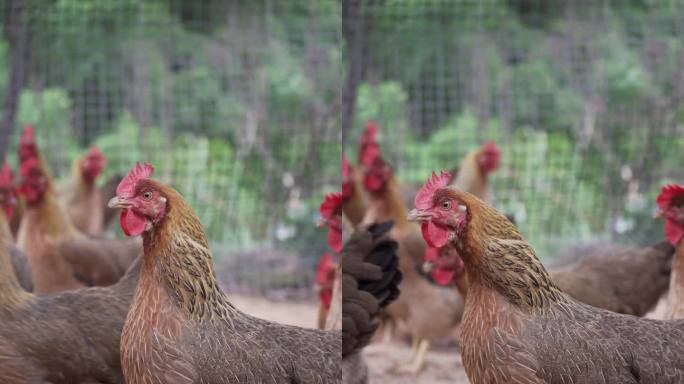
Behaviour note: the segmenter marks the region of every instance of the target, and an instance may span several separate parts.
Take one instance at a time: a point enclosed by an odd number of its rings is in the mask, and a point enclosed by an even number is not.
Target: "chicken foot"
[[[422,370],[424,366],[425,358],[426,354],[429,349],[430,345],[430,341],[426,339],[416,339],[413,344],[412,351],[412,356],[410,360],[405,363],[398,366],[394,369],[396,373],[409,374],[416,374]]]

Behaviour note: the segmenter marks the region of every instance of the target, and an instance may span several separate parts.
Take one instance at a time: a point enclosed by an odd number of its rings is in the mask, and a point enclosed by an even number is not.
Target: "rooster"
[[[426,245],[420,234],[419,228],[406,220],[407,209],[392,170],[383,158],[376,138],[377,128],[375,124],[369,123],[359,142],[359,158],[363,172],[363,183],[368,195],[367,211],[363,221],[364,225],[392,220],[395,224],[388,236],[398,242],[399,267],[403,277],[400,287],[402,294],[396,301],[388,306],[386,310],[387,319],[384,326],[388,326],[392,320],[406,323],[413,340],[413,352],[410,360],[397,366],[396,370],[401,373],[418,373],[424,365],[425,356],[430,346],[431,341],[445,337],[460,320],[464,304],[462,296],[454,290],[432,284],[416,271],[416,266],[422,264]],[[391,334],[391,327],[386,327],[386,336]]]
[[[212,257],[203,227],[196,214],[176,190],[150,178],[154,168],[149,164],[142,165],[138,163],[119,184],[116,196],[109,203],[110,208],[121,208],[120,223],[125,234],[129,236],[142,236],[144,252],[139,283],[122,334],[121,360],[127,384],[152,383],[289,383],[295,382],[318,383],[330,383],[338,381],[340,376],[340,332],[306,329],[274,323],[252,317],[239,311],[220,288],[214,272]]]
[[[562,291],[553,281],[531,247],[512,223],[502,214],[473,195],[447,186],[449,175],[445,172],[438,175],[433,173],[416,197],[416,208],[410,212],[409,219],[420,222],[423,236],[428,244],[437,248],[454,247],[463,259],[470,281],[461,333],[462,361],[472,384],[494,383],[678,383],[684,381],[684,344],[680,342],[684,336],[684,321],[661,322],[603,310],[579,302]]]
[[[672,271],[669,283],[669,290],[665,300],[664,319],[679,319],[684,318],[684,281],[682,281],[682,275],[684,275],[684,185],[670,184],[663,187],[657,198],[657,202],[659,209],[658,216],[665,218],[664,230],[666,237],[671,244],[676,247],[676,254],[672,266]]]
[[[91,285],[110,285],[116,283],[136,257],[142,252],[137,241],[123,240],[92,239],[79,232],[73,225],[59,203],[53,186],[53,182],[36,144],[33,129],[29,124],[21,135],[19,148],[21,179],[19,190],[26,200],[26,210],[20,226],[17,242],[18,247],[24,251],[32,266],[33,278],[36,292],[53,292],[80,288]]]
[[[66,208],[66,213],[77,230],[89,235],[93,235],[97,236],[102,234],[104,222],[104,205],[102,202],[102,196],[99,190],[96,186],[96,180],[102,171],[106,164],[107,159],[97,146],[92,146],[88,153],[75,159],[72,165],[70,185],[62,193],[63,199],[63,203]]]
[[[391,221],[356,229],[344,244],[341,257],[343,268],[342,284],[344,292],[343,299],[342,380],[343,384],[362,384],[368,381],[368,371],[360,351],[368,344],[379,325],[379,312],[399,296],[399,285],[402,275],[398,269],[397,244],[386,236],[392,225]]]

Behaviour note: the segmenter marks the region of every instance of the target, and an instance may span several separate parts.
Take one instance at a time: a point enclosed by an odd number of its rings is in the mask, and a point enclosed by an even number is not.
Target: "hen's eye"
[[[149,200],[152,196],[152,192],[148,191],[146,192],[144,192],[143,196],[144,198]]]
[[[451,207],[451,201],[445,201],[443,202],[442,203],[442,209],[447,210],[449,210]]]

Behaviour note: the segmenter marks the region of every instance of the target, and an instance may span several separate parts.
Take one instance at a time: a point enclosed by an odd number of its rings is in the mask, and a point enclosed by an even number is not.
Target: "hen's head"
[[[30,157],[21,161],[20,169],[21,179],[18,192],[25,197],[27,203],[32,204],[40,202],[49,187],[49,179],[42,166],[38,157]]]
[[[684,238],[684,185],[672,184],[668,184],[663,187],[657,198],[657,204],[660,210],[659,214],[665,218],[664,232],[669,241],[674,245],[679,244]]]
[[[451,247],[435,248],[431,247],[427,247],[424,254],[425,266],[427,266],[433,279],[438,283],[444,285],[450,284],[454,278],[462,274],[465,269],[463,261],[455,248]]]
[[[13,172],[6,160],[0,170],[0,204],[5,212],[7,219],[10,220],[13,216],[17,201],[16,198],[16,190],[13,181]]]
[[[106,164],[107,159],[97,146],[93,145],[91,149],[87,155],[83,157],[80,164],[82,175],[84,179],[90,182],[94,181],[99,175],[102,171]]]
[[[164,186],[150,178],[154,170],[153,166],[148,163],[141,165],[138,161],[127,175],[119,184],[116,191],[116,196],[109,201],[108,206],[112,208],[121,208],[120,224],[126,236],[137,236],[150,230],[164,218],[168,212],[168,199]]]
[[[339,192],[327,194],[320,206],[319,210],[321,217],[320,225],[328,225],[328,234],[327,239],[330,247],[337,252],[340,252],[342,248],[342,211],[343,195]]]
[[[22,162],[31,158],[38,157],[39,153],[35,138],[33,127],[31,124],[27,124],[24,129],[20,137],[19,144],[19,150],[18,148],[20,162]]]
[[[335,272],[336,264],[330,254],[324,252],[319,262],[316,273],[316,278],[315,280],[320,301],[324,306],[325,308],[329,308],[331,304],[332,298],[333,284],[335,276]]]
[[[452,190],[447,187],[451,177],[449,173],[441,171],[439,175],[433,172],[431,178],[427,180],[415,197],[415,208],[409,215],[409,220],[421,222],[421,229],[425,240],[430,247],[439,248],[443,247],[452,239],[460,234],[468,223],[467,204]]]
[[[478,154],[476,159],[482,173],[487,174],[497,168],[499,163],[501,154],[495,142],[493,141],[486,141],[481,148]]]

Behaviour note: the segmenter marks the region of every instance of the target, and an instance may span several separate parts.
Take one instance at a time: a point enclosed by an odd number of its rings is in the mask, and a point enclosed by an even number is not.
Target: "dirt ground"
[[[230,299],[237,308],[246,313],[260,318],[281,323],[310,328],[315,328],[317,313],[317,308],[315,304],[284,301],[272,301],[265,298],[256,296],[234,295],[229,295]]]
[[[460,354],[457,349],[450,349],[442,348],[428,352],[424,369],[416,375],[399,375],[392,372],[392,368],[396,363],[407,361],[411,356],[411,349],[410,345],[397,342],[388,343],[378,342],[367,346],[363,353],[370,372],[370,384],[465,384],[469,383],[461,362]]]

